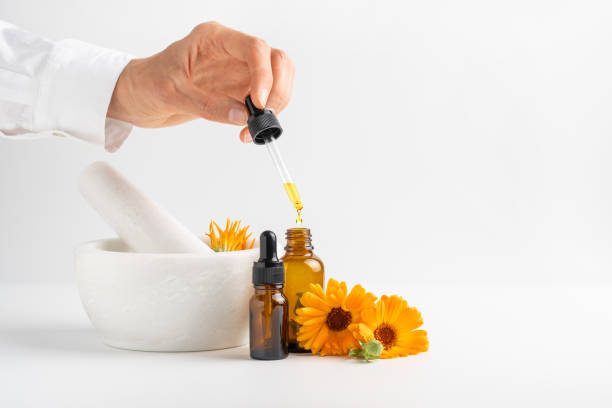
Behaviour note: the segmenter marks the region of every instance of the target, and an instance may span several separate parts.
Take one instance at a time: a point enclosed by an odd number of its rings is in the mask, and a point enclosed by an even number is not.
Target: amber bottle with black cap
[[[271,231],[264,231],[260,236],[260,257],[253,267],[253,283],[255,292],[250,301],[249,307],[250,311],[250,355],[252,359],[267,360],[275,360],[287,358],[288,353],[287,328],[288,310],[288,303],[283,291],[285,276],[283,263],[277,258],[276,243],[276,235]]]

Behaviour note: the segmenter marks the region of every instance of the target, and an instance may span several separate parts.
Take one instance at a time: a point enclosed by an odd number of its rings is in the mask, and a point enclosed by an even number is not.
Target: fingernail
[[[267,101],[268,95],[268,90],[266,89],[262,89],[259,93],[259,98],[261,102],[263,107],[265,107]]]
[[[245,110],[240,108],[232,108],[229,112],[229,121],[235,124],[243,125],[247,122],[248,118],[248,116]]]

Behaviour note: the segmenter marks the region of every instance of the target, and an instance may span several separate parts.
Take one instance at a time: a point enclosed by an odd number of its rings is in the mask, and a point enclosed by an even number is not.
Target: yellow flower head
[[[229,222],[231,221],[228,217],[226,224],[225,230],[223,230],[212,220],[209,227],[209,233],[205,234],[210,238],[211,243],[210,247],[216,252],[221,252],[236,251],[253,248],[255,240],[254,237],[249,245],[248,242],[251,233],[247,234],[249,226],[241,228],[240,221]],[[213,226],[217,228],[220,237],[217,237]]]
[[[396,295],[390,296],[383,295],[376,304],[375,308],[362,311],[362,322],[352,328],[357,339],[364,342],[375,339],[381,342],[384,348],[380,356],[381,359],[400,357],[417,354],[428,350],[428,344],[427,332],[423,330],[414,330],[422,325],[423,321],[420,313],[416,308],[408,306],[406,300]]]
[[[350,349],[359,346],[358,342],[353,334],[353,330],[361,323],[361,315],[364,310],[373,309],[376,298],[372,293],[366,292],[362,285],[356,285],[347,295],[347,287],[345,282],[338,283],[335,279],[329,279],[325,293],[319,284],[310,284],[310,290],[302,295],[300,302],[304,307],[297,309],[295,321],[301,325],[297,335],[298,344],[303,348],[310,349],[313,354],[320,352],[320,356],[331,355],[346,355]]]

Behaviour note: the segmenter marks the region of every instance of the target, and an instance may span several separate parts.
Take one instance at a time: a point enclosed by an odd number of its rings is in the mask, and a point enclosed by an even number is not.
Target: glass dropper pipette
[[[265,144],[269,154],[279,173],[285,190],[289,198],[297,212],[297,218],[296,223],[301,224],[302,222],[301,215],[301,211],[303,207],[299,193],[296,186],[283,161],[278,147],[274,138],[269,138]]]
[[[260,145],[265,145],[272,160],[281,178],[285,190],[289,198],[297,212],[297,223],[302,224],[301,213],[303,206],[298,190],[285,165],[275,140],[282,134],[282,129],[278,120],[271,110],[257,108],[253,103],[250,96],[247,96],[245,102],[249,114],[248,125],[250,133],[254,143]]]

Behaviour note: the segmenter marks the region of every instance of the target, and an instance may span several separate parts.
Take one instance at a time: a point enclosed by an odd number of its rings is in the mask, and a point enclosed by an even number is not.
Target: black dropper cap
[[[277,246],[276,235],[271,231],[263,231],[260,236],[260,257],[258,261],[253,263],[253,285],[276,285],[283,284],[285,280],[284,267],[283,262],[277,258]]]
[[[254,104],[249,94],[245,101],[246,106],[249,113],[248,126],[250,134],[255,144],[262,145],[266,143],[266,141],[272,138],[277,139],[282,133],[282,128],[278,120],[273,111],[266,109],[259,109]]]

